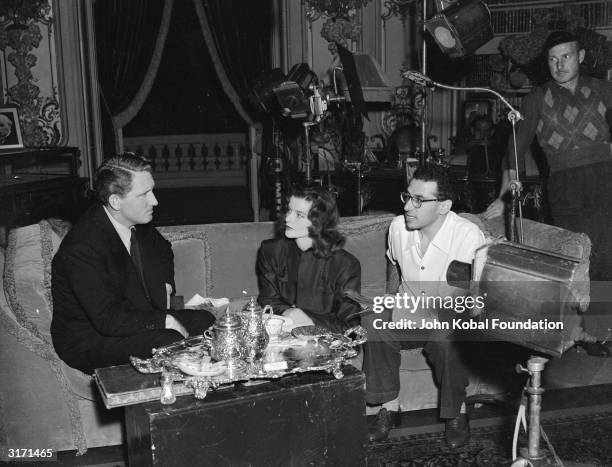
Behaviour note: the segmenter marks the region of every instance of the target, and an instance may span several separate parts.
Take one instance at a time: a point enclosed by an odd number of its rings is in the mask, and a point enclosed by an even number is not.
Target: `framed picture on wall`
[[[485,99],[467,99],[463,104],[463,111],[462,115],[463,121],[463,129],[465,130],[469,129],[471,124],[476,116],[482,115],[492,118],[492,105],[490,101]]]
[[[16,148],[23,148],[23,138],[17,107],[15,106],[0,106],[0,150]]]

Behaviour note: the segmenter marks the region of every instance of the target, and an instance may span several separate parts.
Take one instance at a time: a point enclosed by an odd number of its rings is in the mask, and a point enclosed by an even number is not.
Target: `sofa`
[[[50,336],[50,325],[52,313],[51,284],[51,260],[69,226],[63,222],[51,219],[10,231],[7,248],[0,248],[0,270],[4,270],[0,293],[0,446],[49,447],[57,451],[74,450],[81,454],[89,448],[124,443],[123,409],[105,410],[90,377],[65,365],[54,352]],[[177,293],[187,300],[197,293],[205,297],[229,297],[233,307],[240,307],[248,296],[257,294],[255,267],[256,252],[262,240],[273,237],[274,227],[272,222],[173,226],[158,228],[172,244],[175,257],[175,274]],[[341,229],[348,237],[346,248],[360,260],[362,267],[362,293],[371,296],[384,292],[386,264],[385,255],[386,232],[393,215],[346,218],[341,221]],[[435,407],[437,403],[437,390],[429,367],[420,350],[404,351],[402,359],[402,391],[400,395],[403,411]],[[587,265],[591,247],[588,237],[532,221],[524,220],[525,241],[528,245],[577,257]],[[467,214],[492,239],[503,236],[503,227],[499,219],[484,223],[480,218]],[[472,393],[487,385],[477,381],[471,387]]]

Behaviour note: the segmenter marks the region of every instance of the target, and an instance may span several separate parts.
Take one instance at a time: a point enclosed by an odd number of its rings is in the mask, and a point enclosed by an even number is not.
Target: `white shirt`
[[[129,254],[131,254],[130,250],[131,242],[131,229],[126,227],[122,224],[115,220],[109,212],[105,205],[103,207],[112,224]],[[170,296],[172,293],[172,286],[166,282],[165,286],[166,290],[167,300],[166,306],[168,310],[170,307]]]
[[[419,231],[415,230],[408,230],[405,223],[404,216],[398,216],[392,222],[389,229],[387,257],[394,264],[398,264],[401,272],[400,294],[435,296],[451,296],[457,289],[449,286],[446,280],[447,269],[450,263],[455,260],[472,264],[477,249],[485,243],[485,237],[477,225],[451,211],[446,216],[443,224],[429,244],[424,254],[421,250],[421,243]]]
[[[109,212],[106,206],[102,206],[116,231],[127,250],[130,254],[131,236],[131,229],[126,227],[122,224],[115,220],[113,216]]]

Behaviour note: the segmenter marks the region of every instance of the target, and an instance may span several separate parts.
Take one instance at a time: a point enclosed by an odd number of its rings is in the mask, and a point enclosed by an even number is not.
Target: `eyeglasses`
[[[416,197],[412,195],[408,192],[400,192],[400,198],[402,202],[402,203],[406,204],[409,200],[413,200],[412,201],[413,206],[417,209],[421,207],[423,203],[427,202],[438,201],[443,201],[439,198],[429,199],[423,199],[419,197]]]

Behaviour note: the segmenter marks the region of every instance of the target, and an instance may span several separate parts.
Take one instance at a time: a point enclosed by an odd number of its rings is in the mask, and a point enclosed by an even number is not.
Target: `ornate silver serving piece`
[[[212,327],[212,332],[209,328],[203,335],[210,340],[210,351],[212,359],[219,361],[223,361],[235,363],[243,359],[246,354],[246,349],[244,343],[242,321],[238,316],[232,315],[228,313],[218,318]]]
[[[293,336],[287,333],[261,351],[262,358],[257,358],[249,365],[245,361],[249,356],[245,353],[243,359],[237,358],[239,346],[233,336],[228,344],[228,331],[236,332],[235,322],[230,319],[220,323],[221,331],[209,337],[203,335],[191,337],[173,344],[154,350],[151,359],[130,358],[132,365],[141,373],[161,373],[162,391],[160,401],[165,404],[172,404],[177,399],[173,389],[175,383],[181,383],[186,386],[193,388],[195,397],[199,399],[205,398],[209,389],[236,382],[257,379],[272,379],[295,373],[313,371],[327,371],[339,379],[343,377],[342,366],[358,354],[356,347],[366,341],[366,330],[360,326],[349,329],[343,334],[329,332],[304,333]],[[219,342],[217,349],[213,351],[215,339]],[[215,363],[216,357],[226,357]]]
[[[265,328],[263,314],[272,314],[272,307],[268,305],[263,309],[257,302],[255,297],[251,296],[249,301],[244,307],[240,313],[242,321],[243,333],[243,339],[246,353],[245,358],[247,362],[252,363],[261,358],[264,350],[269,342],[269,336]]]

